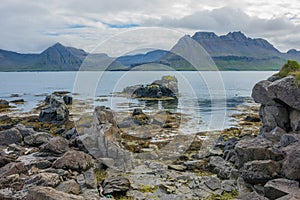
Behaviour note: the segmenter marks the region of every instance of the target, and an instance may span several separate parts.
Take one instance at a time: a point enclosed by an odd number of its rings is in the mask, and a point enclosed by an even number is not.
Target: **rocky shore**
[[[255,84],[252,95],[257,103],[261,104],[260,108],[256,105],[238,108],[242,113],[234,116],[238,123],[235,127],[219,131],[201,132],[193,134],[185,134],[177,129],[182,120],[178,113],[166,112],[151,116],[136,108],[129,116],[121,118],[108,107],[96,107],[92,116],[82,116],[78,119],[72,118],[72,96],[57,93],[47,96],[44,103],[39,109],[39,115],[16,117],[2,114],[0,118],[0,199],[7,200],[25,199],[29,200],[94,199],[202,199],[300,199],[299,181],[300,169],[300,124],[299,89],[293,76],[282,77],[275,76]],[[0,101],[2,113],[6,113],[10,103]]]

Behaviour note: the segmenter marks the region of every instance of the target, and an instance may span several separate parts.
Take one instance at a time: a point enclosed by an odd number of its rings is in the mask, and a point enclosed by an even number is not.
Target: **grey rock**
[[[277,126],[278,127],[276,127],[272,130],[269,132],[263,132],[262,135],[266,138],[274,142],[276,142],[280,141],[281,137],[286,134],[286,131],[281,128]]]
[[[254,184],[258,184],[265,183],[269,180],[276,178],[279,176],[281,169],[281,164],[272,160],[254,160],[256,161],[252,161],[245,163],[243,169],[241,170],[241,174],[244,180],[249,183]]]
[[[222,181],[221,185],[221,189],[227,192],[231,192],[237,190],[237,188],[235,180],[225,180],[223,181]]]
[[[226,179],[230,178],[231,172],[233,167],[229,162],[225,161],[222,157],[217,156],[213,156],[209,158],[211,159],[210,160],[208,166],[211,171],[215,173],[221,178]]]
[[[44,187],[38,186],[40,187],[34,187],[29,190],[28,193],[25,198],[27,200],[37,200],[41,199],[46,200],[84,200],[84,198],[80,196],[69,194],[59,191],[55,190],[54,188],[48,187]]]
[[[45,186],[56,187],[60,182],[59,175],[55,173],[40,173],[36,175],[30,177],[30,179],[26,180],[25,183],[26,186],[24,187],[28,188],[38,186]]]
[[[268,86],[273,82],[271,82],[267,80],[264,80],[257,83],[256,84],[253,88],[252,91],[252,96],[256,103],[260,103],[264,105],[272,106],[276,105],[276,102],[266,94],[268,94]]]
[[[54,137],[56,138],[52,138],[49,142],[42,146],[41,150],[43,151],[55,153],[53,154],[61,154],[67,152],[69,149],[68,141],[61,137]]]
[[[263,133],[264,132],[269,132],[274,129],[274,128],[279,127],[286,131],[288,131],[290,128],[290,123],[288,109],[287,111],[286,107],[280,105],[274,106],[268,106],[262,105],[260,109],[260,117],[261,115],[263,125],[261,129]]]
[[[269,97],[274,99],[278,99],[286,104],[291,107],[295,109],[300,110],[300,89],[297,85],[295,79],[296,78],[292,76],[288,76],[273,82],[273,83],[268,86],[268,93],[267,93]]]
[[[104,180],[103,185],[102,183],[103,190],[103,194],[110,194],[126,192],[130,189],[130,183],[128,179],[122,176],[113,176],[115,177],[110,177]]]
[[[294,149],[289,152],[284,160],[282,167],[282,171],[285,176],[286,177],[290,179],[291,179],[295,180],[300,179],[300,150],[298,144]]]
[[[23,137],[29,136],[32,135],[36,133],[33,128],[28,128],[22,124],[18,124],[14,127],[18,130],[19,130],[19,131]]]
[[[208,180],[204,181],[204,184],[209,188],[214,191],[221,188],[221,183],[220,179],[219,179],[216,177],[210,177]]]
[[[246,194],[238,197],[239,200],[269,200],[269,199],[263,196],[262,196],[255,192],[251,192],[251,193]]]
[[[13,163],[8,163],[8,164],[1,168],[0,169],[0,177],[4,177],[9,176],[13,174],[27,174],[28,172],[27,168],[26,168],[22,162],[16,162],[18,163],[11,162]]]
[[[46,105],[41,109],[39,117],[39,121],[44,122],[57,123],[61,123],[65,122],[68,118],[69,114],[69,111],[61,96],[58,96],[53,94],[53,95],[50,96],[46,98]]]
[[[21,143],[23,138],[21,134],[18,129],[13,128],[12,129],[6,130],[1,131],[0,134],[0,145],[9,145],[14,143],[17,144]]]
[[[67,152],[63,155],[63,156],[59,158],[53,163],[53,167],[55,168],[62,169],[69,169],[79,171],[79,172],[88,170],[90,168],[94,165],[94,162],[91,156],[83,152],[79,151],[72,150]]]
[[[299,182],[291,180],[280,178],[278,179],[274,179],[269,181],[264,185],[265,191],[265,196],[270,199],[277,199],[286,195],[293,193],[294,190],[299,190]]]
[[[24,137],[24,141],[27,145],[34,146],[38,146],[42,144],[46,143],[53,137],[50,134],[42,132],[36,132],[35,134],[29,135]]]
[[[289,145],[294,143],[299,142],[299,138],[300,138],[298,135],[298,133],[297,135],[295,134],[286,134],[282,136],[279,144],[280,147],[285,147],[289,146]]]
[[[84,172],[85,184],[86,187],[90,189],[95,189],[97,186],[97,181],[95,176],[94,169],[93,170],[92,168]]]
[[[41,169],[45,169],[52,166],[52,162],[47,159],[53,160],[50,158],[40,157],[36,156],[36,153],[33,154],[26,155],[20,156],[18,157],[17,161],[24,163],[25,167],[29,169],[34,166],[35,167]]]
[[[122,146],[120,139],[120,133],[112,111],[108,108],[102,107],[96,107],[94,112],[93,123],[91,129],[85,129],[85,134],[79,137],[79,140],[83,143],[85,147],[91,155],[98,159],[105,158],[110,158],[114,160],[114,167],[116,167],[120,170],[131,170],[133,167],[133,157],[131,153]]]
[[[58,191],[66,192],[64,193],[74,194],[76,195],[80,194],[81,190],[80,186],[75,180],[71,179],[60,183],[56,188]]]
[[[245,139],[241,140],[236,144],[235,148],[237,155],[238,160],[239,168],[243,166],[244,163],[249,161],[256,160],[264,160],[270,158],[270,153],[269,148],[272,147],[272,142],[260,136],[252,139]]]
[[[298,110],[292,109],[290,112],[290,120],[292,131],[300,131],[300,111]]]

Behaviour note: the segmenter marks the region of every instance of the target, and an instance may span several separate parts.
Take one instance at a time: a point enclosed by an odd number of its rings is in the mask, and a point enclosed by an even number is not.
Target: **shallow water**
[[[201,130],[221,129],[230,125],[230,118],[227,117],[235,112],[234,108],[239,105],[246,104],[251,101],[251,91],[255,83],[266,78],[275,73],[270,71],[250,72],[239,72],[235,71],[217,72],[203,71],[205,72],[178,72],[174,71],[150,72],[131,71],[129,72],[0,72],[0,98],[5,99],[9,101],[22,98],[26,101],[24,105],[17,105],[17,109],[27,112],[34,108],[39,102],[45,98],[45,94],[49,94],[55,91],[69,91],[77,94],[73,97],[82,100],[90,99],[94,106],[101,105],[108,106],[117,111],[126,111],[131,110],[137,107],[143,108],[146,113],[155,112],[159,110],[168,110],[188,115],[192,119],[188,125],[184,125],[183,129],[187,130],[189,126]],[[164,101],[153,102],[147,101],[140,101],[112,95],[113,93],[122,91],[124,87],[132,85],[150,83],[155,80],[159,79],[164,75],[173,75],[178,79],[180,96],[178,102]],[[11,97],[11,94],[19,94],[19,97]]]

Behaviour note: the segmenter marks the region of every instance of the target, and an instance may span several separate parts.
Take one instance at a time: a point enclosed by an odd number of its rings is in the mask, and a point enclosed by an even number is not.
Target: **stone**
[[[214,191],[218,189],[221,189],[221,183],[220,179],[219,179],[216,177],[209,177],[209,179],[205,181],[204,182],[205,185],[210,189]]]
[[[225,191],[226,192],[230,192],[235,191],[237,190],[237,186],[236,185],[235,180],[223,180],[221,184],[221,189]]]
[[[276,102],[266,94],[268,94],[268,87],[272,82],[266,80],[262,80],[255,85],[252,90],[252,96],[255,102],[258,103],[262,103],[260,104],[271,106],[276,105]]]
[[[300,136],[297,135],[299,134],[285,134],[284,136],[283,134],[280,140],[279,145],[281,147],[285,147],[289,146],[289,145],[294,143],[299,142],[300,138]]]
[[[46,200],[84,200],[85,198],[80,196],[69,194],[59,191],[55,190],[54,188],[48,187],[44,187],[38,186],[40,187],[34,187],[29,190],[28,193],[25,198],[27,200],[35,200],[39,199]]]
[[[300,152],[299,145],[297,145],[294,149],[289,152],[288,153],[282,165],[282,171],[285,177],[291,179],[295,180],[300,179]]]
[[[133,158],[132,153],[125,149],[121,142],[121,138],[119,128],[118,130],[117,124],[114,118],[113,112],[109,108],[103,107],[96,107],[94,112],[93,121],[92,127],[90,129],[86,129],[84,134],[78,138],[91,155],[97,159],[104,158],[110,158],[114,160],[114,167],[124,171],[133,169]]]
[[[50,140],[50,141],[41,147],[41,151],[50,152],[54,153],[55,154],[61,154],[67,152],[69,149],[68,141],[61,137],[56,137],[51,139]]]
[[[30,177],[30,179],[26,180],[25,183],[26,186],[25,187],[27,188],[39,186],[47,186],[54,187],[58,186],[60,182],[59,175],[55,173],[48,173],[44,172],[46,173],[40,173]]]
[[[245,163],[243,168],[241,171],[241,175],[246,182],[253,184],[263,184],[267,182],[267,181],[278,177],[280,173],[281,169],[281,164],[272,160],[255,160]]]
[[[24,163],[25,167],[29,169],[33,167],[33,166],[39,169],[44,169],[48,168],[52,166],[52,159],[50,158],[50,161],[48,160],[49,158],[41,157],[36,156],[36,153],[32,153],[34,154],[25,155],[17,157],[19,158],[15,161],[19,161],[23,163]]]
[[[28,128],[22,124],[18,124],[14,127],[18,130],[19,130],[19,131],[23,137],[29,136],[32,135],[36,133],[33,128]]]
[[[68,118],[69,114],[69,111],[66,105],[61,96],[59,96],[52,94],[52,95],[46,98],[46,101],[45,99],[46,104],[40,111],[39,117],[39,121],[44,122],[56,123],[60,124],[65,122]]]
[[[168,168],[171,169],[178,171],[183,171],[187,169],[187,167],[183,165],[169,165]]]
[[[66,181],[60,183],[60,184],[55,188],[59,191],[71,194],[75,194],[76,195],[80,194],[81,190],[80,186],[75,180],[71,179]]]
[[[15,143],[15,144],[19,144],[21,143],[23,138],[21,134],[17,129],[13,128],[12,129],[6,130],[1,131],[0,134],[0,145],[9,145]]]
[[[94,162],[91,156],[85,153],[80,151],[71,150],[67,152],[63,155],[63,156],[59,158],[53,163],[53,167],[55,168],[62,169],[69,169],[74,170],[79,172],[88,170],[90,168],[94,165]]]
[[[244,195],[238,197],[238,200],[269,200],[269,199],[263,196],[262,196],[255,192],[250,192],[252,193],[248,193]]]
[[[97,181],[95,176],[94,169],[92,168],[84,172],[85,184],[85,186],[89,189],[96,189],[97,187]]]
[[[229,162],[225,161],[222,157],[217,156],[213,156],[211,157],[209,162],[208,167],[212,172],[217,174],[219,178],[226,179],[230,178],[231,172],[233,167],[232,166]]]
[[[73,100],[73,97],[66,95],[64,97],[63,95],[63,100],[66,105],[68,105],[72,104]]]
[[[272,83],[268,86],[268,90],[267,95],[271,98],[280,100],[282,102],[290,107],[294,109],[300,110],[300,90],[297,84],[296,85],[295,77],[291,76],[287,76]]]
[[[71,129],[61,135],[68,140],[73,140],[76,136],[77,138],[78,134],[76,128],[73,128]]]
[[[123,193],[127,192],[130,188],[130,183],[128,179],[122,176],[113,176],[115,177],[110,177],[104,180],[104,181],[102,184],[103,190],[103,194],[106,195],[108,194]]]
[[[278,127],[275,127],[272,131],[268,132],[264,132],[262,133],[263,137],[264,137],[272,141],[276,142],[280,141],[281,137],[286,134],[286,131],[281,128],[277,126]]]
[[[280,179],[274,179],[269,181],[264,185],[265,191],[265,197],[266,197],[270,199],[277,199],[286,195],[293,193],[293,190],[299,190],[299,182],[282,178],[278,178]]]
[[[292,131],[300,131],[300,111],[298,110],[292,109],[290,112],[290,122]]]
[[[24,141],[27,145],[34,146],[40,146],[40,145],[48,142],[52,137],[50,134],[42,132],[36,132],[35,134],[29,135],[24,137]]]
[[[1,99],[0,100],[0,108],[9,108],[9,102],[5,100]]]
[[[289,115],[288,111],[285,106],[280,105],[272,106],[268,106],[262,105],[260,109],[260,115],[262,119],[262,124],[263,122],[262,129],[261,127],[262,132],[269,132],[274,129],[274,128],[279,127],[286,131],[287,133],[290,129],[290,122]]]
[[[12,162],[4,166],[5,167],[0,168],[0,177],[4,177],[9,176],[13,174],[27,174],[28,172],[27,168],[26,168],[22,162],[16,162],[18,163]]]
[[[238,142],[235,147],[235,150],[237,154],[239,168],[241,168],[245,162],[251,161],[254,160],[264,160],[270,158],[270,153],[269,148],[273,147],[272,146],[272,142],[260,136],[257,137],[252,139],[243,139]]]

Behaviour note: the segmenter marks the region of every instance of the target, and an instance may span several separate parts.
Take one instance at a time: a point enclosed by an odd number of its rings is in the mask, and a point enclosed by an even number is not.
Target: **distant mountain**
[[[170,69],[175,70],[195,70],[195,65],[198,70],[211,70],[211,61],[214,61],[219,70],[277,70],[289,59],[300,61],[300,52],[294,49],[289,50],[287,53],[282,53],[266,40],[260,38],[256,39],[249,38],[240,32],[231,32],[225,35],[219,36],[212,32],[197,32],[191,37],[187,35],[179,40],[170,51],[160,49],[148,52],[144,54],[129,55],[113,58],[104,53],[90,54],[81,49],[70,47],[66,47],[59,43],[55,44],[39,54],[22,54],[10,51],[0,50],[0,71],[66,71],[89,70],[160,70],[158,69],[166,70]]]

